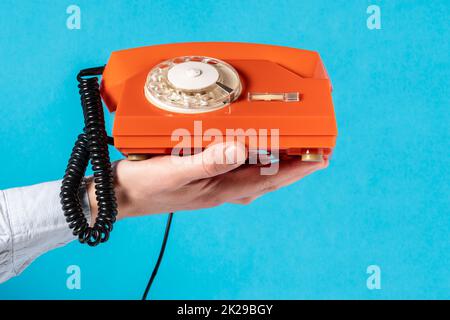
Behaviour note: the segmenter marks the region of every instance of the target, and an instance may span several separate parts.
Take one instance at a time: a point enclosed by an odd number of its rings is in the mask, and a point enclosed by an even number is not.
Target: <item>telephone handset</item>
[[[61,188],[61,202],[67,222],[81,243],[86,243],[91,246],[107,241],[117,215],[117,205],[114,193],[113,176],[108,151],[108,144],[113,145],[131,160],[142,160],[156,154],[184,154],[204,149],[211,141],[211,131],[219,138],[241,139],[250,151],[276,153],[280,160],[289,157],[300,157],[302,161],[320,161],[330,157],[336,141],[337,129],[331,96],[332,86],[318,53],[310,51],[278,46],[244,43],[200,42],[150,46],[113,52],[106,66],[81,70],[77,77],[85,124],[83,133],[79,135],[71,154]],[[98,207],[98,216],[93,226],[89,225],[82,211],[78,195],[89,160],[92,166]],[[108,136],[105,129],[102,98],[110,112],[115,112],[112,137]],[[163,245],[156,269],[162,256],[168,232],[167,227]],[[182,128],[182,134],[173,134]],[[97,76],[102,76],[101,86]],[[172,213],[169,218],[169,227],[172,217]]]

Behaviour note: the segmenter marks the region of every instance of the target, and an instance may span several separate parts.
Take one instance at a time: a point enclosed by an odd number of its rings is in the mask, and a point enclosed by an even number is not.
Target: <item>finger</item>
[[[301,179],[319,170],[325,169],[329,164],[328,160],[324,160],[321,165],[319,164],[317,165],[319,169],[314,169],[308,173],[300,176],[294,175],[289,177],[284,181],[280,181],[280,183],[272,190],[267,191],[267,190],[258,191],[257,193],[251,195],[250,197],[253,198],[258,198],[265,194],[265,193],[279,189],[290,185],[295,183]]]
[[[297,181],[318,170],[325,168],[327,162],[323,161],[319,163],[306,163],[299,160],[288,160],[279,162],[280,167],[277,174],[270,176],[260,175],[260,167],[247,167],[220,177],[220,183],[217,188],[216,193],[220,193],[220,197],[226,201],[259,195],[276,190],[286,185]]]
[[[251,203],[261,196],[252,196],[250,197],[246,197],[229,201],[229,203],[236,204],[247,205]]]
[[[170,159],[174,168],[174,174],[177,175],[186,183],[193,181],[217,176],[235,169],[245,163],[247,156],[245,145],[239,142],[227,142],[212,145],[200,153],[190,156],[179,157],[171,156]]]
[[[330,161],[326,160],[321,161],[323,162],[317,163],[317,169],[315,169],[306,175],[308,175],[319,170],[322,170],[328,167]],[[281,182],[280,187],[284,187],[292,184],[298,181],[299,179],[298,177],[294,176],[290,177],[287,177],[289,178],[285,181]]]
[[[125,168],[119,171],[127,171],[127,176],[135,176],[137,183],[144,181],[146,185],[153,185],[153,187],[162,189],[182,186],[192,181],[202,179],[213,177],[232,170],[245,163],[247,156],[245,145],[239,142],[228,142],[226,143],[214,144],[198,154],[190,156],[177,156],[173,155],[167,156],[156,156],[144,161],[136,161],[122,160],[117,165]]]

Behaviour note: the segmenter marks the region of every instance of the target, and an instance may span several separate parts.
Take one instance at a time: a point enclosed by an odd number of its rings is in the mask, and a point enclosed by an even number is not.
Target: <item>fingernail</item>
[[[234,144],[232,145],[227,146],[226,151],[225,149],[226,164],[233,164],[246,162],[245,161],[246,156],[245,151],[245,147],[239,146],[238,146]]]

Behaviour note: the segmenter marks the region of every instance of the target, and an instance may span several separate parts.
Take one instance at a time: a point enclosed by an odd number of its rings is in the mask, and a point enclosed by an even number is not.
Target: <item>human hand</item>
[[[328,160],[316,163],[302,162],[298,159],[283,160],[279,164],[279,171],[274,175],[260,175],[260,166],[244,164],[248,155],[244,145],[230,142],[212,145],[199,154],[184,157],[166,156],[157,156],[147,160],[139,161],[120,160],[115,167],[115,190],[118,203],[118,218],[185,210],[192,210],[217,206],[226,202],[238,204],[248,204],[262,195],[293,183],[316,171],[327,167]],[[97,207],[94,186],[92,182],[87,187],[91,209],[92,221],[96,221]]]

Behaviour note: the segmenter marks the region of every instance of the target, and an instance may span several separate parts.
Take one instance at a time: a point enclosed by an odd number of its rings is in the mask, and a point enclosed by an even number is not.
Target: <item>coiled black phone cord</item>
[[[78,236],[80,242],[93,246],[108,240],[111,231],[117,215],[117,203],[114,193],[114,181],[108,149],[108,144],[114,145],[113,138],[109,137],[106,133],[103,109],[97,76],[103,73],[104,67],[98,67],[81,70],[77,76],[78,84],[85,125],[83,133],[79,135],[71,154],[62,183],[60,197],[63,210],[67,221],[75,236]],[[90,160],[93,172],[96,198],[98,206],[98,215],[93,227],[90,227],[88,222],[84,215],[79,196],[79,191]],[[167,242],[173,216],[170,212],[167,222],[162,244],[158,258],[141,299],[145,300],[159,269],[164,253]]]
[[[102,74],[104,67],[97,67],[81,70],[77,76],[78,85],[84,117],[85,126],[82,134],[79,135],[71,154],[62,183],[60,197],[63,211],[70,228],[81,243],[86,243],[92,247],[108,240],[111,231],[117,215],[117,203],[114,192],[114,181],[108,149],[108,142],[112,141],[106,134],[103,110],[99,87],[98,76]],[[79,196],[79,192],[89,161],[92,167],[96,198],[98,206],[98,215],[93,226],[89,226],[89,222],[84,216]]]

